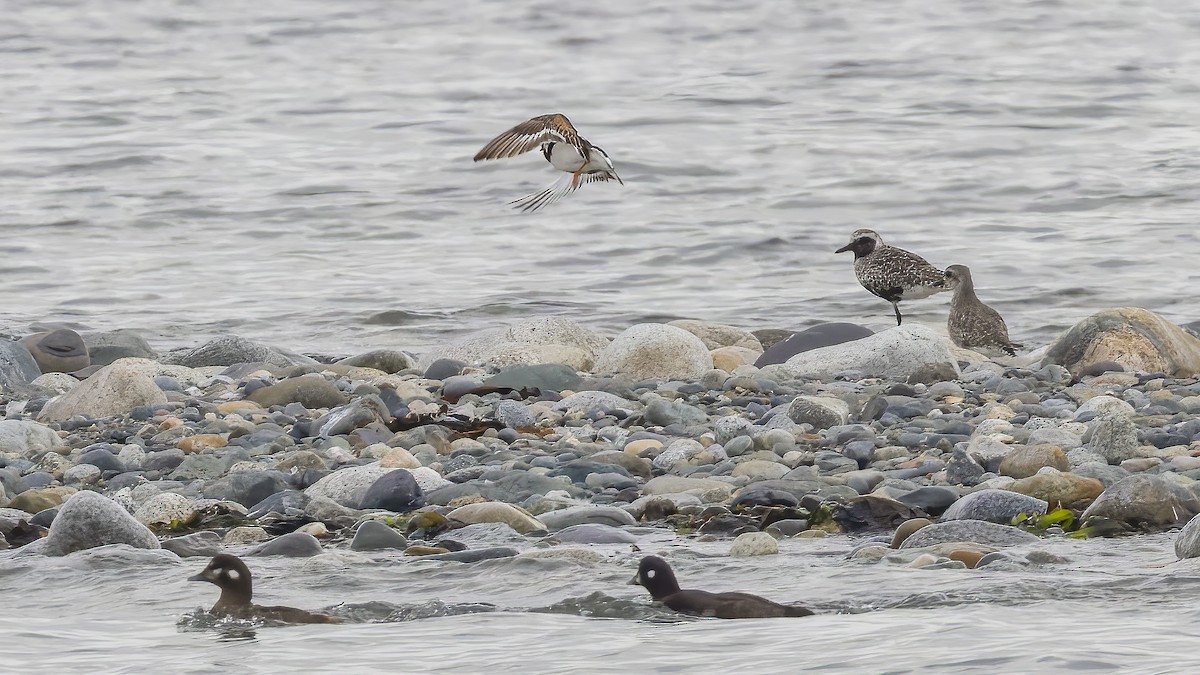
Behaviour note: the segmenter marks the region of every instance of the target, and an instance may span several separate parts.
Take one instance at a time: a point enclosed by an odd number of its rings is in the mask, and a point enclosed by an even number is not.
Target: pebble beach
[[[609,339],[565,318],[540,317],[472,335],[424,355],[381,348],[329,362],[233,336],[161,354],[127,330],[82,336],[66,328],[3,344],[4,420],[0,421],[0,524],[9,563],[107,546],[165,549],[181,560],[227,552],[248,556],[312,557],[335,551],[393,553],[396,564],[419,559],[458,564],[518,556],[565,558],[587,566],[632,559],[649,527],[661,551],[707,541],[733,557],[777,555],[782,540],[835,537],[851,546],[843,562],[957,569],[1054,564],[1058,556],[1038,551],[1041,538],[1135,536],[1181,527],[1200,510],[1200,338],[1144,310],[1125,308],[1091,316],[1037,353],[998,362],[959,348],[925,325],[903,326],[876,332],[850,324],[828,324],[792,334],[687,320],[634,326]],[[1178,558],[1200,556],[1200,529],[1186,526],[1175,541]],[[1066,512],[1070,517],[1037,525],[1037,517]]]

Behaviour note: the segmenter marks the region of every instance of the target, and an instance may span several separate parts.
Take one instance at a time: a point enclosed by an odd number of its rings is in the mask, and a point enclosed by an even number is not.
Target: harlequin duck
[[[714,593],[701,590],[681,590],[672,569],[665,560],[656,556],[646,556],[640,561],[638,572],[629,584],[643,586],[650,592],[654,600],[677,612],[691,615],[729,619],[748,618],[796,617],[813,615],[811,611],[803,607],[783,605],[752,594],[737,592]]]
[[[256,619],[287,623],[341,623],[341,619],[328,615],[310,612],[295,608],[280,606],[261,606],[252,604],[252,591],[251,572],[240,558],[227,554],[219,554],[213,558],[203,571],[187,579],[191,581],[207,581],[221,588],[220,598],[210,611],[214,616],[244,619]]]

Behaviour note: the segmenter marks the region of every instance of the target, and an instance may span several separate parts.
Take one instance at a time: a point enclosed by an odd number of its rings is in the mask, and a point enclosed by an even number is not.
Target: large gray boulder
[[[43,408],[39,416],[42,421],[62,421],[77,415],[93,418],[99,418],[126,414],[136,407],[164,404],[168,401],[165,393],[136,365],[122,359],[100,369],[70,391],[49,401]]]
[[[895,381],[904,381],[918,371],[941,366],[958,375],[959,369],[947,338],[920,324],[897,326],[854,341],[806,351],[789,358],[784,364],[765,367],[764,373],[779,371],[788,376],[830,378],[842,372],[853,371],[864,377],[877,377]]]
[[[713,361],[708,349],[699,337],[681,328],[665,324],[645,323],[632,326],[621,333],[599,355],[594,368],[595,372],[618,374],[637,380],[653,379],[657,378],[695,380],[713,368]]]
[[[918,530],[903,541],[900,549],[920,548],[948,542],[972,542],[984,545],[997,547],[1016,546],[1038,541],[1038,537],[1017,528],[979,520],[955,520],[929,525]]]
[[[1176,377],[1190,377],[1200,374],[1200,339],[1157,314],[1141,308],[1127,307],[1101,311],[1079,322],[1060,337],[1046,352],[1045,364],[1060,364],[1077,375],[1090,366],[1102,362],[1117,362],[1128,371],[1153,373],[1160,372]]]
[[[1081,519],[1085,521],[1094,516],[1112,519],[1134,526],[1171,526],[1190,519],[1200,511],[1200,502],[1190,491],[1159,476],[1142,474],[1133,474],[1106,488],[1083,513]]]
[[[119,504],[95,492],[82,491],[74,494],[61,506],[51,525],[41,552],[46,555],[59,556],[82,550],[110,544],[126,544],[136,548],[151,549],[161,548],[157,537]]]
[[[1048,507],[1048,502],[1016,492],[997,489],[984,489],[965,495],[953,503],[942,515],[942,521],[961,520],[978,520],[1006,524],[1011,522],[1012,518],[1021,514],[1046,514]]]

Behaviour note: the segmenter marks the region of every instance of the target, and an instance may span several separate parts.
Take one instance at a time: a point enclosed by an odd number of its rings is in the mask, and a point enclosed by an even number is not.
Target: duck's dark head
[[[665,560],[656,556],[645,556],[640,562],[637,574],[630,580],[629,585],[640,585],[647,589],[656,600],[678,592],[680,588],[672,569]]]
[[[250,604],[252,596],[251,572],[242,560],[236,556],[225,554],[219,554],[213,558],[204,570],[188,579],[190,581],[205,581],[215,584],[223,591],[217,605],[240,604]]]
[[[849,243],[836,251],[834,253],[840,253],[848,251],[853,251],[856,259],[870,254],[883,244],[881,237],[875,231],[868,229],[860,229],[853,232]]]

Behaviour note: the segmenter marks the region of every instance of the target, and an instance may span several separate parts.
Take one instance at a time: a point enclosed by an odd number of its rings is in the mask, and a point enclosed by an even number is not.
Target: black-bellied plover
[[[892,303],[898,325],[902,324],[902,317],[898,304],[903,300],[921,299],[947,289],[944,273],[916,254],[885,244],[877,233],[869,229],[859,229],[852,233],[850,243],[835,252],[853,251],[855,256],[854,267],[858,281],[869,292]]]
[[[995,356],[1002,352],[1014,357],[1021,344],[1011,343],[1005,322],[997,311],[980,301],[975,293],[970,269],[962,265],[951,265],[945,271],[944,276],[953,293],[947,325],[949,337],[959,347],[978,351],[990,356]]]
[[[615,180],[624,185],[606,152],[579,135],[567,117],[561,114],[550,114],[532,118],[497,136],[475,155],[474,161],[514,157],[539,147],[546,160],[555,168],[571,175],[557,180],[545,189],[517,200],[512,204],[523,211],[534,211],[555,201],[586,183]]]

